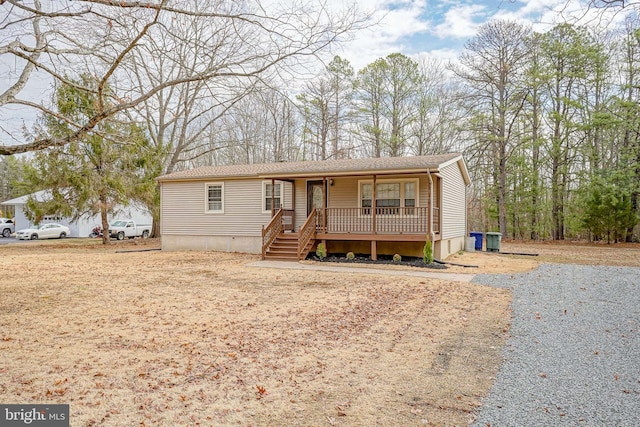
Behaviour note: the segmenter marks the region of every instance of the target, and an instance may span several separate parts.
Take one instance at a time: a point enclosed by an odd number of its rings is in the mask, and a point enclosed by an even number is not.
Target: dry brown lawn
[[[469,425],[501,362],[501,348],[508,334],[510,293],[504,290],[451,281],[355,273],[336,273],[269,269],[246,266],[257,260],[256,256],[207,252],[115,252],[156,247],[154,240],[121,242],[105,247],[85,239],[46,242],[31,242],[0,246],[0,403],[70,403],[72,426],[354,426]],[[451,261],[479,265],[472,269],[457,267],[450,270],[468,273],[525,271],[534,268],[541,259],[475,253],[452,256]],[[611,256],[640,266],[637,245]]]

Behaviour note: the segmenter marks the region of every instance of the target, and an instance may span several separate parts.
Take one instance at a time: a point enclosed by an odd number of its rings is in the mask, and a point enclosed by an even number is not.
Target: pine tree
[[[102,230],[108,230],[108,215],[114,213],[118,206],[126,206],[133,200],[154,199],[155,185],[151,185],[155,177],[154,154],[143,132],[136,124],[115,121],[115,117],[103,122],[81,139],[74,140],[66,145],[50,148],[36,153],[33,164],[29,169],[28,178],[33,186],[48,190],[50,196],[46,202],[40,202],[30,198],[27,204],[27,211],[32,221],[39,222],[46,213],[76,219],[85,214],[100,215]],[[84,75],[73,85],[62,84],[56,88],[54,102],[58,112],[64,119],[48,116],[42,120],[41,133],[57,138],[63,138],[71,132],[68,121],[80,122],[95,113],[95,109],[100,102],[107,102],[98,98],[95,88],[96,83],[90,76]],[[109,243],[109,235],[105,232],[103,238],[103,244]]]

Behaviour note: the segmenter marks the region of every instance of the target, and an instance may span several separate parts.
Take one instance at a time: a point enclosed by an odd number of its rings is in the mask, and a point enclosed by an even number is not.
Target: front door
[[[313,209],[320,208],[324,208],[324,198],[323,193],[324,189],[324,185],[323,181],[307,181],[307,217]]]

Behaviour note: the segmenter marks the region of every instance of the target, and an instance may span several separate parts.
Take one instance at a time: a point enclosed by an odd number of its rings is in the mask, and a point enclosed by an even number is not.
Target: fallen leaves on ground
[[[510,294],[505,290],[449,281],[391,277],[361,273],[292,272],[246,267],[256,256],[205,252],[139,252],[120,254],[101,248],[32,246],[0,248],[0,266],[4,272],[0,288],[1,371],[0,401],[22,403],[43,402],[71,404],[71,423],[78,426],[167,425],[332,425],[341,426],[380,425],[464,425],[470,423],[501,362],[500,349],[508,330]]]

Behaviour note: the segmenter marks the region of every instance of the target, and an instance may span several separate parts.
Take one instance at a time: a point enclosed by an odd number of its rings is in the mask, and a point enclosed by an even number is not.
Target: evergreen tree
[[[133,200],[154,200],[155,185],[152,180],[159,169],[154,166],[156,156],[142,130],[135,124],[117,122],[115,117],[102,122],[83,137],[72,141],[66,145],[51,148],[37,152],[27,177],[33,186],[48,190],[50,198],[43,203],[30,198],[27,204],[27,211],[33,221],[39,222],[46,213],[77,219],[84,214],[100,215],[102,230],[108,230],[108,214],[114,213],[118,206],[126,206]],[[75,86],[63,84],[56,88],[54,103],[61,118],[50,116],[44,117],[41,132],[54,138],[62,138],[74,131],[68,126],[69,121],[78,123],[94,114],[98,104],[108,102],[97,97],[96,83],[91,76],[83,75]],[[110,237],[104,232],[103,243],[108,243]]]
[[[588,187],[584,191],[584,210],[582,218],[584,227],[597,239],[606,239],[608,244],[612,241],[626,240],[627,230],[632,229],[638,222],[638,217],[635,213],[631,201],[631,191],[627,184],[628,175],[624,170],[606,174],[603,172],[595,175]]]
[[[424,78],[417,63],[411,59],[399,53],[393,53],[368,65],[358,73],[357,88],[357,99],[361,121],[360,132],[367,154],[374,157],[380,157],[386,155],[393,157],[406,155],[407,143],[413,131],[412,126],[417,118],[419,110],[419,89],[424,82]]]

